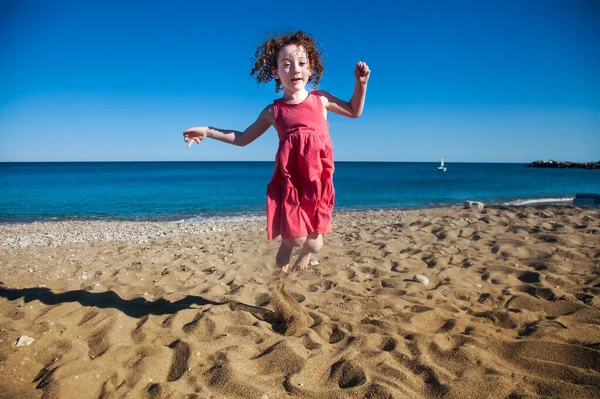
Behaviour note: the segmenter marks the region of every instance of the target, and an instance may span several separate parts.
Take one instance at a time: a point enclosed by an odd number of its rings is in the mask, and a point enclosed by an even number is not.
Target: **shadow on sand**
[[[241,310],[250,312],[256,317],[269,323],[275,325],[277,321],[274,312],[264,308],[247,305],[236,301],[215,302],[195,295],[189,295],[174,302],[161,298],[154,301],[149,301],[144,298],[137,298],[129,300],[123,299],[113,291],[99,292],[90,292],[83,290],[78,290],[61,293],[54,293],[49,288],[43,287],[15,289],[5,287],[0,281],[0,296],[11,301],[22,297],[26,303],[37,300],[47,305],[54,305],[71,302],[77,302],[84,306],[103,308],[114,308],[131,317],[140,318],[149,315],[160,315],[173,314],[181,310],[188,309],[193,305],[203,306],[208,305],[218,306],[228,304],[232,310]]]

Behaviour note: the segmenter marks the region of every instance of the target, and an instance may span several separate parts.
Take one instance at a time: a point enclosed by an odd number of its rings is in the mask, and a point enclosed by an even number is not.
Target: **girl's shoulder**
[[[271,125],[275,126],[274,108],[274,104],[272,103],[266,106],[261,112],[259,116],[259,118],[263,118],[267,120]]]
[[[319,97],[320,98],[324,108],[327,109],[329,105],[329,99],[331,96],[332,95],[328,92],[323,90],[314,90],[314,91]]]

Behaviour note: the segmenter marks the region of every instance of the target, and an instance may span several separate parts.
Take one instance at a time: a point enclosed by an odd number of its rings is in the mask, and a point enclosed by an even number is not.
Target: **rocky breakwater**
[[[552,160],[544,161],[538,160],[540,161],[534,161],[527,165],[527,167],[550,168],[566,168],[589,169],[593,169],[600,170],[600,162],[593,162],[581,163],[565,161],[556,161]]]

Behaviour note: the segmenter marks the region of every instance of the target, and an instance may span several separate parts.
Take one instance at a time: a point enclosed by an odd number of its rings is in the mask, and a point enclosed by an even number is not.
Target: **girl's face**
[[[292,44],[281,47],[277,61],[277,68],[274,72],[274,76],[280,80],[286,93],[294,93],[305,89],[305,86],[310,78],[312,72],[310,66],[308,56],[303,47]]]

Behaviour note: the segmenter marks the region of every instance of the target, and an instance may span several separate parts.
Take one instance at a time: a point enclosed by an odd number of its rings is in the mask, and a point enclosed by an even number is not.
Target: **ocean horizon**
[[[0,223],[21,223],[74,220],[141,221],[185,221],[190,222],[214,219],[250,219],[264,216],[266,186],[272,176],[274,161],[90,161],[83,162],[0,162]],[[524,163],[445,162],[447,172],[437,172],[437,162],[371,162],[337,161],[334,182],[336,193],[336,211],[430,208],[462,204],[466,200],[480,201],[489,204],[521,205],[571,201],[576,193],[600,193],[600,170],[530,168]]]

